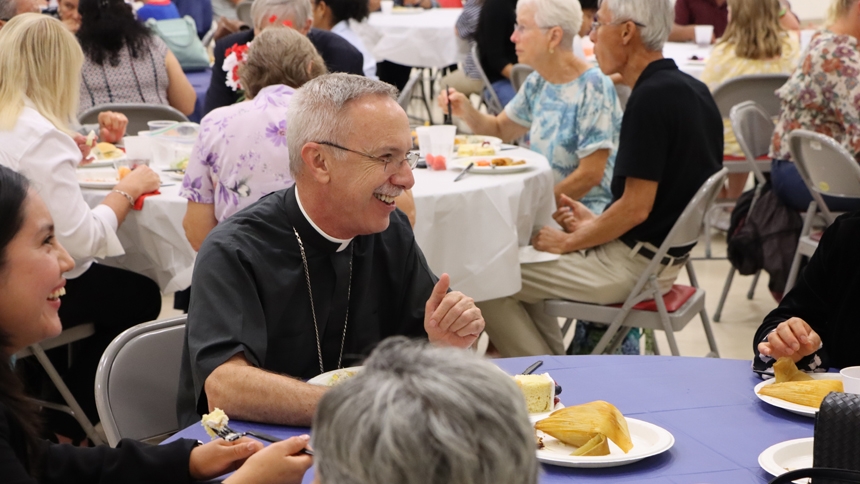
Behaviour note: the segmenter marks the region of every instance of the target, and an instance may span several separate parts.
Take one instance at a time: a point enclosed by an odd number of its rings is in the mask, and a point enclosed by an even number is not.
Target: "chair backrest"
[[[487,94],[482,97],[486,104],[489,113],[495,115],[499,114],[503,111],[503,107],[492,85],[482,67],[477,43],[473,42],[471,46],[471,51],[477,71],[478,71]]]
[[[123,438],[141,440],[164,435],[178,430],[179,426],[176,413],[180,368],[187,316],[141,324],[124,331],[108,346],[100,361],[96,374],[95,397],[99,416],[110,445],[114,446]]]
[[[98,114],[104,111],[112,111],[124,114],[128,119],[128,125],[126,130],[129,135],[136,135],[140,131],[145,131],[149,129],[147,123],[154,120],[164,120],[182,122],[189,122],[188,118],[179,111],[168,105],[159,105],[136,103],[132,103],[122,104],[119,103],[115,104],[104,104],[95,106],[86,110],[77,117],[81,125],[98,123]]]
[[[771,117],[779,115],[780,109],[780,102],[775,93],[788,79],[788,74],[756,74],[736,77],[725,82],[715,88],[712,94],[721,114],[725,118],[729,116],[732,107],[745,101],[756,101]]]
[[[241,21],[247,25],[252,28],[254,27],[253,19],[251,13],[251,8],[253,4],[253,0],[243,0],[237,4],[236,9],[237,18]]]
[[[531,66],[524,64],[517,63],[513,67],[511,71],[511,82],[513,86],[515,91],[519,92],[520,88],[527,78],[534,70]]]
[[[860,198],[860,167],[852,154],[832,138],[822,134],[805,130],[795,130],[790,133],[789,140],[791,154],[800,175],[828,223],[832,223],[835,219],[821,195],[846,198]]]
[[[729,116],[735,136],[758,183],[762,185],[766,184],[766,178],[755,162],[756,158],[769,153],[775,127],[772,119],[762,107],[753,101],[745,101],[732,107]]]
[[[812,482],[821,482],[826,479],[824,482],[838,482],[843,484],[856,483],[860,483],[860,472],[852,470],[829,468],[806,468],[791,470],[780,475],[771,480],[768,484],[789,484],[793,482],[810,482],[806,478],[816,479]]]
[[[420,73],[419,74],[413,75],[406,84],[403,89],[400,93],[398,97],[398,103],[407,114],[412,100],[412,96],[414,89],[416,85],[424,76]]]

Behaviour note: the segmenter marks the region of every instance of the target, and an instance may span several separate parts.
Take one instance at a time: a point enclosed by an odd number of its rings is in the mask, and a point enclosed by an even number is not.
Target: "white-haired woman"
[[[450,99],[452,114],[463,119],[476,134],[496,136],[506,140],[513,140],[529,132],[532,149],[548,158],[555,176],[555,195],[557,200],[564,196],[579,200],[595,213],[600,214],[611,199],[610,184],[619,137],[622,113],[612,81],[598,69],[575,56],[572,49],[574,36],[580,31],[583,16],[579,3],[563,0],[520,0],[517,6],[517,25],[511,38],[515,45],[519,62],[532,66],[536,70],[527,79],[515,97],[497,117],[483,114],[473,107],[467,97],[451,88],[438,97],[439,105],[446,109]]]

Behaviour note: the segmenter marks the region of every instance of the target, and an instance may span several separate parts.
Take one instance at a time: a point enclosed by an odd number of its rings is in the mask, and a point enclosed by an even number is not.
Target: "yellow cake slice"
[[[527,407],[529,413],[540,413],[552,411],[555,395],[555,384],[553,379],[547,373],[536,375],[518,375],[514,376],[514,380],[523,392],[525,396]]]

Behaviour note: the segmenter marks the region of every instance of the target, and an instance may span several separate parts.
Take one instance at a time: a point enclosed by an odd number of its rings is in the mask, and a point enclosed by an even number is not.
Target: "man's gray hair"
[[[489,362],[464,350],[435,347],[396,336],[382,342],[367,360],[361,373],[327,392],[320,401],[313,423],[313,442],[316,470],[322,484],[536,484],[538,475],[534,432],[529,422],[523,395],[511,378]]]
[[[368,96],[388,97],[396,101],[398,94],[397,89],[389,84],[361,76],[350,74],[336,73],[318,77],[306,83],[293,95],[287,115],[287,137],[289,152],[291,174],[295,180],[303,165],[301,153],[303,147],[306,143],[323,141],[337,143],[339,136],[347,130],[349,120],[345,118],[343,111],[347,108],[350,102]],[[334,156],[342,156],[341,152]]]
[[[18,8],[18,0],[0,0],[0,19],[10,19],[15,16],[16,16]]]
[[[670,0],[602,0],[601,4],[605,4],[612,14],[612,23],[619,23],[631,20],[643,25],[645,27],[638,27],[645,48],[650,51],[661,51],[670,34],[674,20],[674,9]]]
[[[523,7],[530,5],[534,7],[534,20],[538,27],[547,28],[558,26],[563,30],[563,37],[558,49],[572,50],[573,42],[581,27],[583,20],[583,13],[579,2],[570,0],[520,0],[517,4],[516,9],[518,14]]]
[[[251,10],[251,14],[254,24],[254,29],[261,30],[267,26],[268,20],[273,14],[279,17],[290,17],[296,22],[300,22],[302,25],[294,25],[298,29],[303,29],[305,20],[313,18],[311,0],[254,0]]]

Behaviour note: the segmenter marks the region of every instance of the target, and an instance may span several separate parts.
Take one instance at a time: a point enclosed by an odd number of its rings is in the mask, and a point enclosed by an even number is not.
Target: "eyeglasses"
[[[604,24],[598,21],[596,15],[591,25],[591,32],[597,31],[600,27],[608,25],[619,25],[623,24],[627,22],[631,22],[638,27],[643,28],[647,26],[643,24],[634,20],[615,21],[610,23]]]
[[[521,34],[525,31],[530,29],[534,29],[547,30],[553,28],[551,27],[540,27],[538,26],[534,27],[530,27],[522,25],[515,23],[514,25],[514,29],[517,33]]]
[[[386,172],[389,165],[396,163],[398,169],[401,163],[405,162],[409,166],[410,170],[414,169],[417,164],[420,155],[418,152],[412,151],[408,152],[406,158],[401,160],[395,160],[382,158],[365,153],[353,150],[347,148],[331,142],[319,141],[317,144],[325,145],[359,155],[382,163]]]

